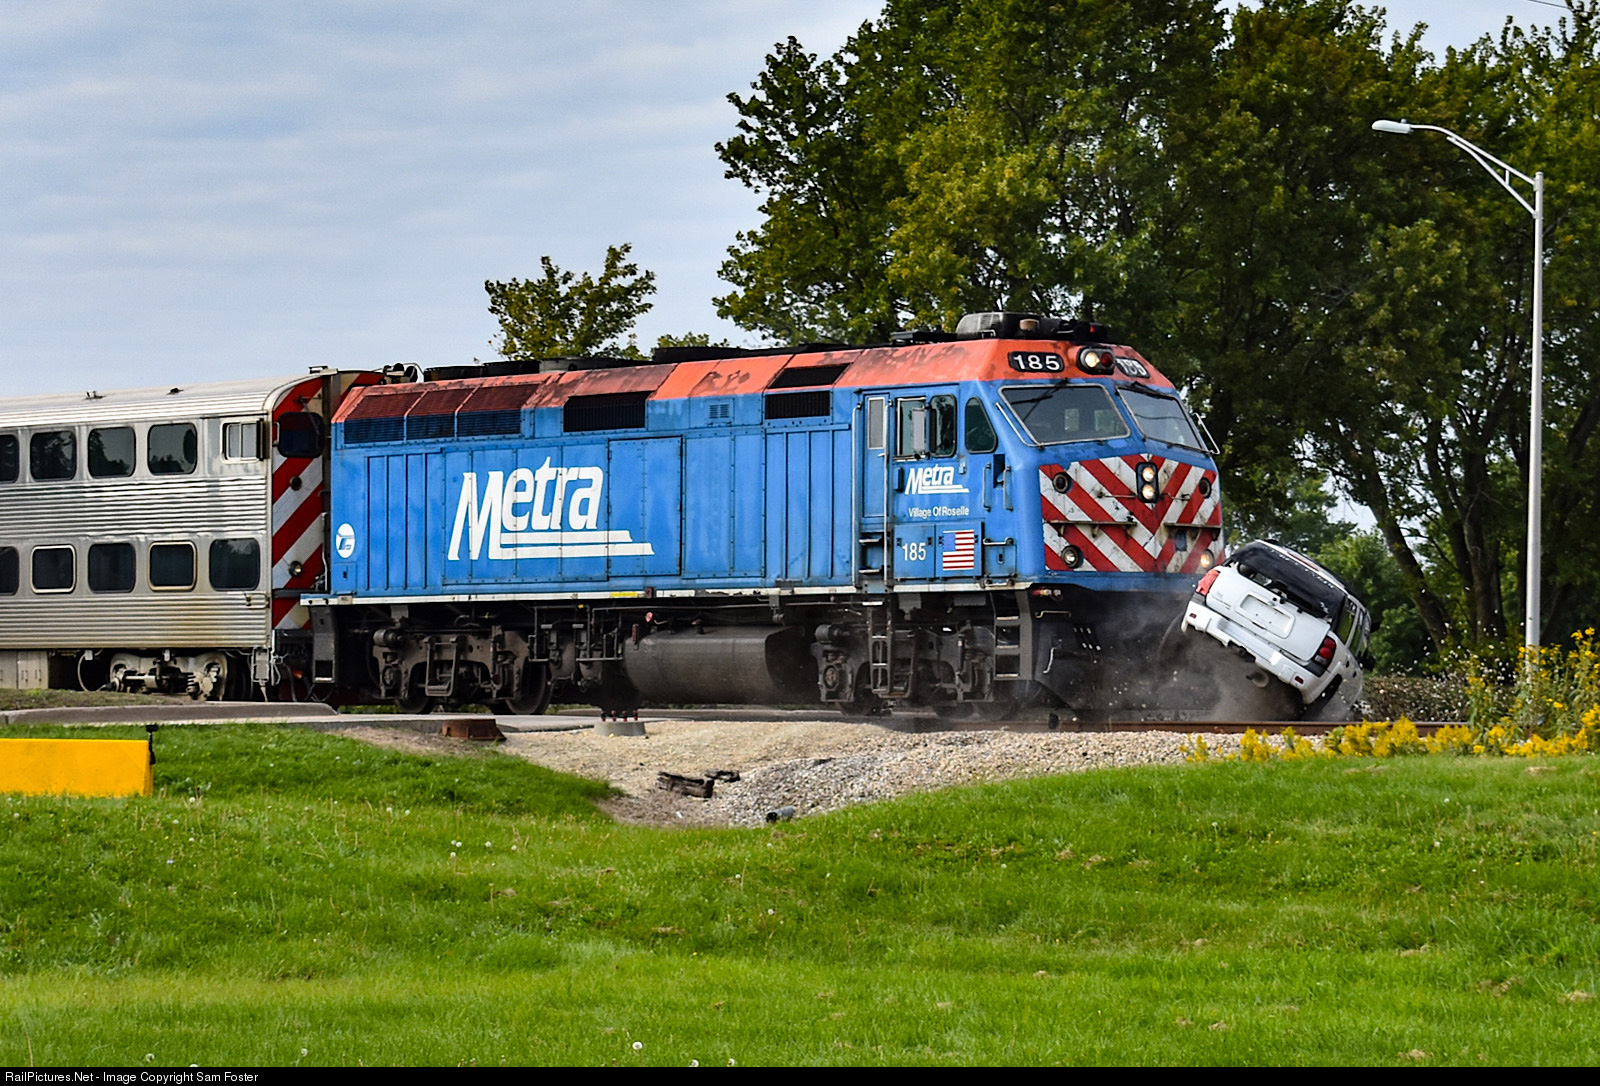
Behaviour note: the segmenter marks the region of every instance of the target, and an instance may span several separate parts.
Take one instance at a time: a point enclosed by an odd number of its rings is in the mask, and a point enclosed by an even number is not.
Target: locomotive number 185
[[[1041,372],[1064,372],[1065,366],[1062,357],[1058,354],[1046,352],[1027,352],[1015,351],[1009,353],[1008,358],[1011,368],[1018,371],[1034,373]]]

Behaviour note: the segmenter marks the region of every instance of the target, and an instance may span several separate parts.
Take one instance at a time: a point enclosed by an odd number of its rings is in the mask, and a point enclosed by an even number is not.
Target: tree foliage
[[[581,277],[557,267],[548,255],[540,258],[542,277],[533,280],[485,281],[490,300],[490,311],[498,320],[501,334],[493,347],[505,358],[546,358],[606,353],[637,356],[639,352],[630,335],[637,318],[652,307],[647,298],[655,291],[654,274],[626,261],[631,245],[608,246],[601,275],[596,279],[586,272]]]
[[[1562,631],[1600,618],[1600,540],[1586,528],[1600,512],[1591,481],[1600,469],[1600,383],[1589,364],[1600,338],[1600,183],[1598,0],[1574,0],[1557,30],[1506,32],[1437,59],[1384,24],[1381,12],[1342,0],[1264,0],[1252,9],[1199,0],[892,0],[832,58],[808,54],[793,38],[777,48],[749,96],[730,96],[741,115],[738,134],[718,147],[730,174],[763,195],[762,222],[731,247],[719,312],[771,338],[880,340],[906,324],[949,325],[960,312],[1002,308],[1087,315],[1110,323],[1187,389],[1218,441],[1229,501],[1245,522],[1326,546],[1315,484],[1325,478],[1371,513],[1415,619],[1436,646],[1506,636],[1519,591],[1527,443],[1531,219],[1476,163],[1436,136],[1374,134],[1371,121],[1390,116],[1451,128],[1525,170],[1547,172],[1546,624]]]

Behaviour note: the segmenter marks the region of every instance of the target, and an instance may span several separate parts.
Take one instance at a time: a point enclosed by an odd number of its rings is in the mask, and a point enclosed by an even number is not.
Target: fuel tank
[[[809,651],[807,632],[797,628],[749,627],[714,627],[670,632],[658,630],[624,646],[622,659],[624,674],[646,701],[661,703],[727,703],[772,704],[789,702],[810,703],[818,699],[815,665]]]

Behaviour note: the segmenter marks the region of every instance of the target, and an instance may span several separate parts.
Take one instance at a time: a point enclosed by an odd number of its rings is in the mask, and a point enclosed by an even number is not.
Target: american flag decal
[[[976,563],[976,532],[971,530],[943,531],[941,561],[943,570],[947,572],[964,571],[974,571]]]

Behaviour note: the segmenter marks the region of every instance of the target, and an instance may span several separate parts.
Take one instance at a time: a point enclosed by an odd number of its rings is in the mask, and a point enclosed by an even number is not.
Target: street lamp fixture
[[[1454,132],[1438,126],[1382,119],[1372,122],[1372,130],[1404,136],[1419,131],[1437,132],[1477,161],[1534,219],[1531,394],[1530,417],[1527,552],[1525,583],[1525,643],[1530,655],[1529,667],[1536,665],[1540,636],[1540,600],[1542,528],[1542,451],[1543,377],[1542,350],[1543,215],[1544,176],[1541,170],[1530,177],[1491,155]],[[1514,178],[1532,187],[1534,197],[1531,203],[1513,184]]]

